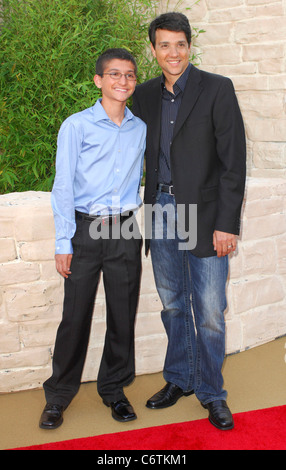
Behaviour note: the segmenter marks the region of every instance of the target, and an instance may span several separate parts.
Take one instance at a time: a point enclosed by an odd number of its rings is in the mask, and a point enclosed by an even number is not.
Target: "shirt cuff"
[[[71,240],[67,239],[59,239],[61,240],[56,240],[55,252],[56,256],[58,254],[73,254],[73,249]]]

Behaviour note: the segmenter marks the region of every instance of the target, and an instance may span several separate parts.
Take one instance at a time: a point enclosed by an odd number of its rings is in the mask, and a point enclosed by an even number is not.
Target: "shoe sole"
[[[137,416],[131,417],[133,418],[124,419],[120,419],[114,416],[113,415],[112,413],[112,418],[118,422],[124,423],[136,420],[137,418]]]
[[[234,424],[230,426],[226,427],[222,427],[218,425],[214,422],[212,421],[210,417],[209,416],[209,421],[213,426],[222,431],[228,431],[234,429]]]

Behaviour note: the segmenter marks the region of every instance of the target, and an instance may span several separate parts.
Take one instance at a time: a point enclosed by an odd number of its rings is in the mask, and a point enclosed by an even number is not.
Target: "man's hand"
[[[214,250],[217,251],[217,256],[219,257],[223,257],[235,251],[237,247],[237,239],[236,235],[218,231],[215,231],[213,236],[213,240]]]
[[[70,274],[71,274],[70,268],[73,255],[71,254],[57,254],[59,255],[55,255],[56,268],[60,275],[67,279]]]

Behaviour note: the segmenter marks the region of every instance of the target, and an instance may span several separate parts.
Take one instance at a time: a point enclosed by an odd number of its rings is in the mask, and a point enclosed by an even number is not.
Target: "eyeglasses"
[[[101,75],[108,75],[114,80],[120,80],[122,76],[125,76],[128,81],[137,81],[137,77],[136,77],[135,73],[131,73],[125,74],[118,72],[112,72],[108,73],[104,73]]]

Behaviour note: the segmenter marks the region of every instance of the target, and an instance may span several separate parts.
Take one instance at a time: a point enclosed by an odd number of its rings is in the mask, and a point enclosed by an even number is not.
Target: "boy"
[[[102,91],[102,98],[91,108],[71,116],[63,124],[59,132],[55,183],[52,192],[52,205],[54,213],[56,230],[56,268],[65,279],[65,293],[63,318],[58,330],[53,360],[53,374],[44,384],[47,403],[39,423],[42,429],[56,429],[63,423],[63,413],[78,391],[87,350],[95,297],[101,271],[103,275],[106,296],[107,316],[107,329],[104,349],[98,376],[98,391],[105,405],[111,407],[113,419],[124,422],[136,419],[136,414],[123,392],[123,387],[131,383],[135,377],[134,354],[134,325],[139,292],[141,268],[141,237],[124,237],[121,228],[124,222],[133,217],[132,223],[136,224],[133,213],[142,203],[139,193],[145,147],[146,126],[140,119],[134,116],[125,105],[135,90],[137,69],[136,63],[132,55],[124,49],[109,49],[97,59],[94,82]],[[91,226],[95,223],[103,236],[95,236]],[[112,237],[113,228],[117,228],[116,237]]]

